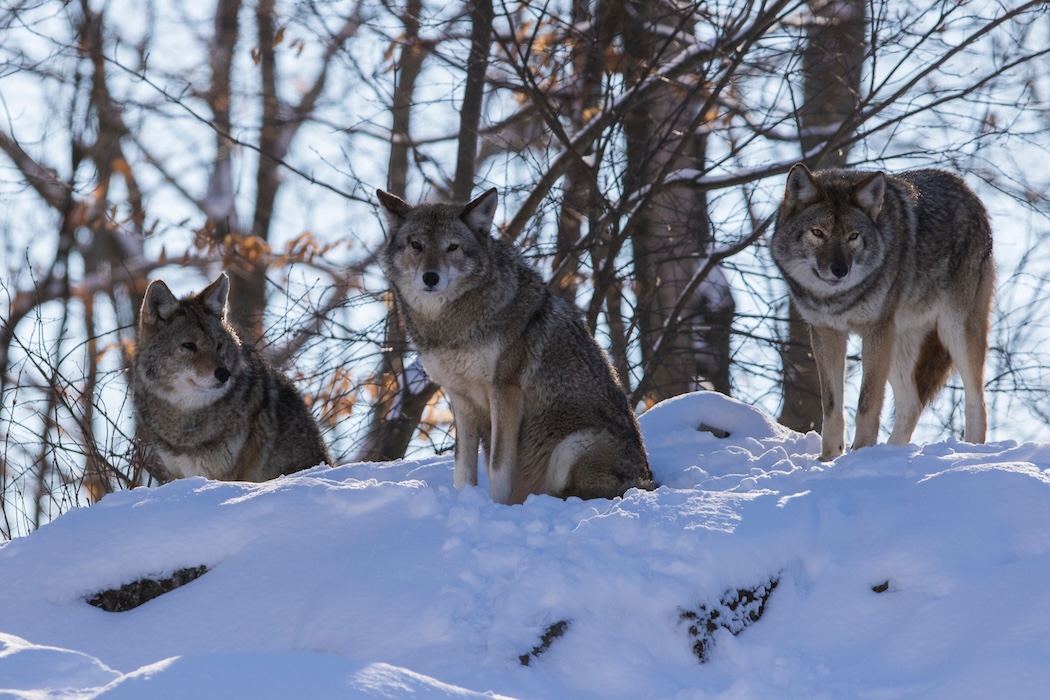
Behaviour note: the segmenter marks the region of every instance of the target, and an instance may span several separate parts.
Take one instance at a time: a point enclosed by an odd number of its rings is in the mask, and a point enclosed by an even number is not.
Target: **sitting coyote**
[[[224,273],[200,293],[177,300],[163,281],[156,280],[149,285],[140,312],[137,347],[132,368],[133,398],[138,425],[145,440],[156,450],[168,478],[199,476],[221,480],[264,481],[323,463],[331,464],[331,459],[315,422],[298,391],[284,375],[268,366],[252,346],[242,342],[227,321],[229,281]]]
[[[652,488],[652,477],[636,418],[608,360],[586,328],[579,308],[549,291],[539,274],[524,262],[514,246],[489,235],[498,197],[494,188],[468,204],[425,204],[413,207],[392,194],[376,192],[388,213],[389,235],[381,260],[427,374],[444,388],[452,404],[456,434],[454,486],[477,485],[479,444],[484,447],[492,500],[502,503],[522,503],[529,494],[548,494],[561,497],[612,498],[633,487]]]

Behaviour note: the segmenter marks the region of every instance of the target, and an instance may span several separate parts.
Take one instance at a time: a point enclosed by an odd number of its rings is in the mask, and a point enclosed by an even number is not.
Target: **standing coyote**
[[[229,282],[225,273],[201,292],[178,301],[162,280],[149,284],[140,312],[137,347],[132,368],[133,398],[138,423],[147,442],[154,445],[169,479],[198,476],[222,480],[262,481],[332,461],[317,426],[298,391],[286,377],[267,365],[251,345],[242,343],[227,321]]]
[[[790,170],[771,245],[772,256],[784,276],[801,316],[810,324],[813,351],[818,370],[823,412],[821,460],[830,460],[843,453],[845,436],[843,397],[847,335],[852,331],[862,336],[862,377],[853,450],[876,443],[887,378],[894,393],[894,425],[888,443],[902,446],[909,441],[922,410],[944,385],[954,363],[961,375],[965,394],[965,440],[983,443],[986,431],[986,411],[983,392],[984,365],[995,275],[990,224],[983,204],[961,179],[945,171],[930,169],[890,175],[879,172],[824,170],[812,173],[800,163]]]
[[[479,443],[484,447],[492,500],[507,504],[523,502],[529,494],[612,498],[633,487],[652,488],[651,474],[636,418],[609,362],[585,326],[580,309],[549,291],[538,273],[525,263],[513,246],[489,235],[498,199],[494,188],[467,204],[425,204],[413,207],[385,191],[376,192],[388,213],[389,233],[380,261],[406,317],[407,328],[429,376],[443,387],[451,401],[456,435],[454,486],[477,485]]]

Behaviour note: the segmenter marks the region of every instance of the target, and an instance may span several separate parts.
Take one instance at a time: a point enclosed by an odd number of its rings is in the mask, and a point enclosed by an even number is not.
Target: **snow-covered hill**
[[[716,394],[696,393],[663,403],[640,418],[660,489],[607,502],[532,497],[521,506],[495,505],[484,488],[453,490],[451,457],[315,469],[265,484],[221,483],[195,479],[110,495],[93,508],[76,510],[0,550],[0,696],[35,698],[458,698],[504,696],[518,698],[1043,698],[1050,678],[1050,445],[1005,443],[977,446],[954,441],[902,448],[882,445],[848,454],[830,465],[818,462],[819,436],[788,432],[754,409]],[[85,602],[100,591],[202,565],[209,570],[196,580],[126,612],[106,612]],[[696,429],[701,423],[729,432],[728,438]]]

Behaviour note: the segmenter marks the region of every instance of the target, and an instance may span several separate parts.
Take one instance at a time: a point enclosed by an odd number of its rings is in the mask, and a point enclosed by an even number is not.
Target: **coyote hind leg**
[[[910,441],[922,411],[943,384],[950,369],[951,362],[933,327],[908,328],[899,332],[895,343],[893,365],[889,379],[894,395],[894,424],[888,443],[895,445],[905,445]]]
[[[984,366],[987,353],[988,316],[979,312],[966,315],[953,329],[955,332],[947,338],[947,348],[959,370],[963,385],[965,400],[965,422],[964,441],[971,443],[984,443],[986,438],[987,424],[987,412],[984,395]]]

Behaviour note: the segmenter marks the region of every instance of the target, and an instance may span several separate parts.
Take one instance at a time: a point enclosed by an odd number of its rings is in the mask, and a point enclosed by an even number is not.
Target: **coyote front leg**
[[[848,333],[831,328],[811,326],[811,342],[817,367],[823,413],[821,430],[822,448],[820,459],[824,461],[832,460],[844,452],[845,436],[844,399],[845,367]]]
[[[862,378],[859,396],[855,435],[852,450],[873,445],[877,442],[880,420],[880,416],[885,394],[885,388],[893,361],[895,335],[896,331],[893,321],[886,320],[862,333]],[[902,411],[902,415],[895,418],[902,421],[902,425],[908,421],[907,411]]]
[[[491,421],[491,438],[488,463],[488,471],[490,486],[490,496],[494,502],[509,504],[512,494],[517,466],[518,443],[522,414],[522,393],[520,387],[512,385],[494,386],[490,399]]]
[[[465,485],[476,486],[478,474],[478,452],[483,425],[479,425],[474,408],[465,397],[458,397],[449,392],[449,396],[453,411],[453,422],[456,434],[454,476],[454,485],[456,489],[462,489]]]

